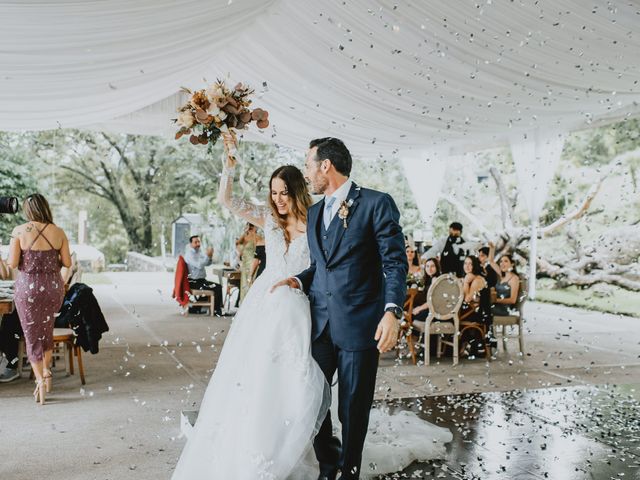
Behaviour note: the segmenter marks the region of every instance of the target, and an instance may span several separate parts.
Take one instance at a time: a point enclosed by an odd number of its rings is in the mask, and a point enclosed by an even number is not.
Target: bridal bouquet
[[[231,90],[223,80],[219,80],[207,88],[193,92],[185,88],[182,90],[191,96],[188,102],[179,109],[178,118],[173,120],[180,128],[175,136],[176,140],[185,135],[190,135],[190,142],[195,145],[200,144],[213,147],[222,133],[228,131],[233,134],[235,130],[245,129],[250,123],[255,121],[258,128],[264,129],[269,126],[268,112],[259,108],[251,110],[250,107],[252,102],[250,98],[254,91],[240,82]]]

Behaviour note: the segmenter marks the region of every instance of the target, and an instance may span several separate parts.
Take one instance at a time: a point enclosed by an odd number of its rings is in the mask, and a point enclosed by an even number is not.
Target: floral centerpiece
[[[425,286],[424,271],[420,271],[415,273],[407,273],[407,284],[412,288],[416,288],[420,291],[424,290]]]
[[[256,122],[257,127],[263,129],[269,126],[268,112],[260,108],[250,109],[253,90],[239,82],[232,90],[222,80],[218,80],[207,88],[193,92],[183,87],[184,92],[191,95],[189,101],[178,110],[178,117],[173,121],[180,127],[175,136],[176,140],[185,135],[190,135],[189,139],[192,144],[208,145],[210,149],[216,144],[222,132],[229,132],[235,135],[235,131],[244,129],[252,122]]]

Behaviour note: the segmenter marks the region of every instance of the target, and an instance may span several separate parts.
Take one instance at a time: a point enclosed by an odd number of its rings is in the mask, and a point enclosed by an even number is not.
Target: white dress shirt
[[[206,279],[206,272],[205,267],[212,264],[212,257],[209,257],[198,248],[197,250],[188,245],[186,248],[184,259],[188,268],[188,278],[193,280],[200,279]]]
[[[330,219],[332,220],[338,212],[343,201],[347,201],[346,200],[353,184],[353,182],[351,179],[347,179],[347,181],[336,190],[333,193],[330,197],[336,198],[332,206]],[[325,205],[327,201],[327,197],[325,197]]]

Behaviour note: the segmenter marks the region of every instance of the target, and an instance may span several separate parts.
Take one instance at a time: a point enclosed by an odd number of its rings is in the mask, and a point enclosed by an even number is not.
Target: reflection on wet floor
[[[398,408],[411,409],[430,422],[449,428],[454,436],[444,459],[423,464],[414,464],[404,471],[384,478],[499,479],[619,479],[640,478],[640,385],[581,387],[429,397],[395,402]]]

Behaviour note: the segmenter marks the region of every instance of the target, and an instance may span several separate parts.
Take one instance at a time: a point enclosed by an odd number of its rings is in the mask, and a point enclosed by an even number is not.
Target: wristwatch
[[[390,306],[385,309],[385,312],[392,312],[397,319],[402,319],[404,315],[404,312],[402,308],[398,306]]]

